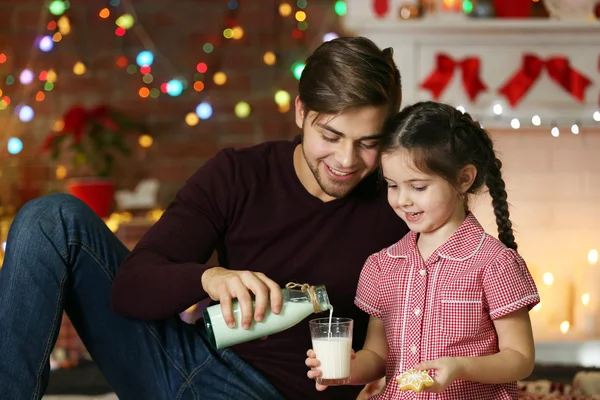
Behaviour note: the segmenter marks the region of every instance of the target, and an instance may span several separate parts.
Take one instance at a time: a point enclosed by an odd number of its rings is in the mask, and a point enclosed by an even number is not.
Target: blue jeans
[[[110,309],[110,288],[117,269],[128,253],[127,249],[106,226],[104,222],[80,200],[68,195],[60,194],[32,200],[18,213],[10,229],[3,267],[0,271],[0,400],[28,400],[41,398],[48,383],[49,369],[49,356],[58,336],[63,310],[65,310],[92,357],[120,400],[155,400],[192,399],[213,400],[248,399],[265,400],[282,398],[268,381],[230,350],[213,350],[204,336],[195,327],[180,320],[178,316],[163,321],[144,321],[117,316]]]

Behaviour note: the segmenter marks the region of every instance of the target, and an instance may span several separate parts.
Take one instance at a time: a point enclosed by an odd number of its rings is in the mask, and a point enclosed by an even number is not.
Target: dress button
[[[413,353],[411,354],[416,354],[417,350],[417,346],[413,344],[410,348],[410,351]]]
[[[421,276],[425,276],[426,274],[426,270],[423,269],[419,271],[419,272]]]
[[[418,316],[421,312],[420,308],[415,308],[414,310],[414,314]]]

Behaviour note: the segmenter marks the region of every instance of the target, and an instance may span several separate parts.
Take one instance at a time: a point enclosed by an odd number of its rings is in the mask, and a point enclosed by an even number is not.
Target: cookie
[[[397,376],[396,379],[399,385],[401,391],[413,391],[419,393],[424,389],[433,385],[434,381],[427,371],[421,370],[410,369]]]

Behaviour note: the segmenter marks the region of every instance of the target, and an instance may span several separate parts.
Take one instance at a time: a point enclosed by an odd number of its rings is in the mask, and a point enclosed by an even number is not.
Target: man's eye
[[[376,148],[379,144],[378,142],[372,142],[364,143],[366,142],[361,142],[361,146],[366,149],[372,149]]]

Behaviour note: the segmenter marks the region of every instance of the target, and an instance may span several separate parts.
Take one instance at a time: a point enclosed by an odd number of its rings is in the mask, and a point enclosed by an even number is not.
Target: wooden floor
[[[70,395],[54,395],[44,396],[41,400],[118,400],[117,396],[113,394],[108,394],[101,396],[92,396]]]

